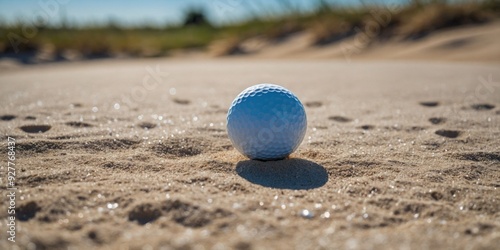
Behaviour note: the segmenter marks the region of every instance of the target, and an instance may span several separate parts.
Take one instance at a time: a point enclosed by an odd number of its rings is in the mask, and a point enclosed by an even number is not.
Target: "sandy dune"
[[[500,65],[493,63],[443,63],[423,61],[385,61],[347,62],[343,60],[266,60],[241,58],[237,59],[195,60],[168,59],[113,61],[42,65],[0,72],[0,133],[5,146],[8,135],[16,138],[17,186],[17,246],[22,249],[128,249],[224,249],[496,249],[500,244],[500,146]],[[232,100],[243,88],[262,82],[281,84],[294,92],[305,104],[308,117],[308,130],[302,146],[289,159],[273,162],[249,161],[232,148],[225,131],[225,114]],[[15,249],[2,233],[0,249]],[[8,211],[2,206],[0,217],[5,220]],[[8,154],[4,145],[0,153]]]
[[[500,20],[486,24],[451,28],[434,32],[423,38],[414,40],[406,40],[396,37],[386,40],[381,39],[375,34],[368,37],[362,34],[357,37],[351,37],[342,39],[337,42],[321,46],[311,46],[312,34],[305,32],[294,34],[280,42],[270,43],[256,39],[247,42],[246,47],[251,56],[262,58],[284,58],[339,59],[357,60],[364,59],[401,59],[451,61],[469,61],[500,62],[500,47],[498,43],[500,39]],[[369,39],[374,42],[368,43]]]

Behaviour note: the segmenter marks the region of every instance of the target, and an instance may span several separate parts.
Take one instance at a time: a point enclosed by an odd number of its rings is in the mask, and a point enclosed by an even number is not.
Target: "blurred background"
[[[192,0],[99,1],[57,0],[36,0],[12,1],[0,0],[0,60],[15,60],[24,64],[105,58],[150,57],[199,55],[209,56],[266,55],[275,57],[309,55],[317,57],[347,57],[387,50],[403,43],[417,43],[438,32],[460,27],[469,27],[466,31],[442,34],[440,46],[445,46],[441,52],[452,49],[472,47],[485,54],[486,60],[500,60],[500,52],[496,49],[499,36],[500,0],[456,1],[432,0],[376,0],[372,1],[328,0],[216,0],[212,1]],[[481,27],[484,29],[474,33],[470,27]],[[276,53],[268,53],[273,48]],[[277,52],[276,48],[281,48],[281,52]]]

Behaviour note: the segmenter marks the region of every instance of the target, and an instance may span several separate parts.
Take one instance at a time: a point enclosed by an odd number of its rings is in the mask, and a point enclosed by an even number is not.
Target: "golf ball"
[[[227,115],[227,128],[229,137],[234,147],[244,155],[251,159],[262,160],[274,160],[283,159],[296,150],[302,141],[306,132],[307,122],[305,111],[303,105],[293,93],[283,87],[272,84],[258,84],[246,89],[237,96],[232,103]]]

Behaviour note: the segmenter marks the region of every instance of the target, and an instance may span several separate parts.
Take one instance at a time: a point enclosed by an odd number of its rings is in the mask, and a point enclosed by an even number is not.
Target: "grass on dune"
[[[36,49],[40,49],[49,44],[54,47],[59,52],[67,50],[74,50],[86,55],[101,55],[103,56],[124,53],[141,56],[148,53],[158,54],[162,54],[175,49],[183,49],[204,47],[212,41],[217,33],[217,29],[207,26],[197,27],[193,27],[164,29],[121,29],[104,27],[100,28],[66,29],[68,30],[47,28],[38,30],[38,34],[20,47],[25,50]],[[16,34],[22,34],[22,30],[19,26],[15,28],[4,30],[0,43],[7,44],[10,42],[6,34],[12,32]],[[4,46],[4,52],[10,49]]]
[[[331,43],[355,34],[377,19],[373,16],[383,12],[388,13],[388,9],[382,6],[362,7],[354,9],[339,8],[320,2],[316,11],[307,14],[293,11],[286,15],[269,18],[261,17],[252,19],[245,22],[221,27],[214,27],[206,23],[199,25],[194,25],[164,28],[120,28],[114,25],[109,25],[100,27],[64,28],[39,27],[37,33],[33,38],[23,40],[19,47],[21,52],[36,51],[50,48],[56,53],[62,53],[66,51],[75,51],[86,57],[99,56],[111,56],[119,54],[126,54],[134,56],[153,56],[166,55],[172,50],[197,48],[198,49],[215,48],[215,55],[235,54],[241,52],[238,45],[251,37],[259,37],[272,41],[279,41],[283,38],[298,31],[306,31],[312,34],[311,45],[322,45]],[[379,32],[377,38],[383,38],[397,36],[406,39],[417,39],[439,29],[461,25],[484,22],[499,17],[500,9],[500,1],[494,0],[476,1],[450,4],[445,1],[416,1],[390,12],[389,22],[379,26]],[[22,36],[22,24],[8,26],[0,24],[0,53],[14,52],[8,34],[17,34]]]
[[[482,23],[494,18],[494,12],[484,8],[480,5],[474,4],[449,5],[441,3],[425,6],[419,6],[412,9],[410,15],[403,15],[407,13],[401,13],[398,17],[401,21],[402,24],[399,30],[400,34],[408,38],[417,38],[425,36],[435,30],[462,25],[478,23]]]

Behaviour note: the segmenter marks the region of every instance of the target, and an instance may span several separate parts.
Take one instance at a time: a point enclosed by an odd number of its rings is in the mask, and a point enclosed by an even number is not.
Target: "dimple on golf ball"
[[[229,137],[234,147],[244,155],[251,159],[262,160],[278,160],[286,157],[296,150],[302,141],[306,132],[307,122],[306,114],[303,105],[293,93],[283,87],[272,84],[258,84],[246,89],[237,96],[232,103],[227,115],[227,128]]]

